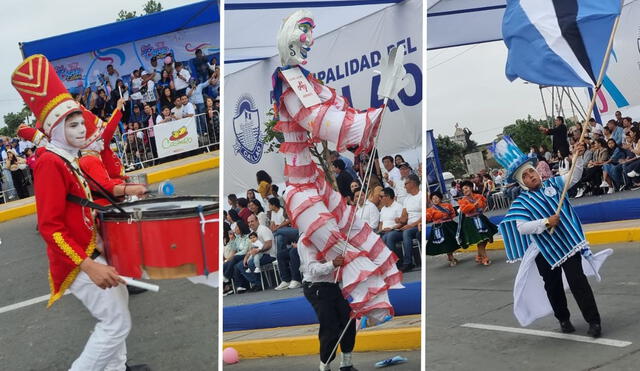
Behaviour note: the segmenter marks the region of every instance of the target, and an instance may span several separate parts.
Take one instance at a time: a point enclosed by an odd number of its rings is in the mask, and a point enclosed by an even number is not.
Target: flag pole
[[[619,24],[620,15],[618,15],[613,25],[608,44],[599,73],[598,78],[589,107],[585,115],[580,138],[576,144],[581,143],[583,140],[588,128],[590,117],[594,110],[598,92],[601,86],[606,70],[613,45],[616,31]],[[574,173],[577,161],[576,162],[575,150],[574,152],[574,156],[569,174],[564,186],[555,215],[559,215],[567,192]],[[550,230],[550,233],[554,233],[555,227]]]

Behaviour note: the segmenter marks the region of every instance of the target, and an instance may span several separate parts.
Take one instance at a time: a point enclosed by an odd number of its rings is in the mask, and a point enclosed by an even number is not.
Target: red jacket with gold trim
[[[84,154],[79,160],[80,167],[84,173],[88,175],[91,179],[87,179],[90,188],[94,193],[94,202],[95,202],[101,205],[109,205],[110,203],[107,199],[103,197],[100,188],[93,183],[92,179],[96,181],[100,186],[113,195],[113,190],[116,185],[123,184],[126,182],[121,178],[112,178],[108,172],[100,156],[89,154]]]
[[[66,200],[67,194],[91,199],[91,193],[85,180],[74,173],[60,156],[50,151],[46,151],[40,154],[35,166],[34,179],[34,185],[38,223],[38,229],[47,246],[47,253],[49,260],[49,279],[51,294],[48,304],[48,308],[60,298],[73,282],[80,270],[79,265],[85,259],[91,256],[96,246],[96,238],[94,217],[90,209]]]
[[[102,138],[104,141],[104,148],[101,152],[101,156],[102,162],[110,178],[119,178],[126,179],[123,165],[118,156],[111,150],[110,143],[117,128],[119,122],[122,117],[122,111],[115,109],[108,121],[105,129],[102,134]]]

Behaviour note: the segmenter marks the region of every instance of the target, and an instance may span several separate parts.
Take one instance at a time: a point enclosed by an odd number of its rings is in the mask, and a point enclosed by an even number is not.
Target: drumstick
[[[132,279],[133,278],[122,276],[120,276],[125,282],[127,285],[136,287],[144,289],[155,292],[159,292],[159,286],[157,285],[144,282]]]
[[[120,94],[120,98],[123,98],[121,90],[121,88],[122,87],[118,86],[119,94]],[[123,109],[122,107],[123,112],[125,111],[125,107],[123,104]]]

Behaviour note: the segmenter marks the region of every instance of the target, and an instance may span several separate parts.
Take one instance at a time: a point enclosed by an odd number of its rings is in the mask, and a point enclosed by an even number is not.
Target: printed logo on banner
[[[59,65],[55,66],[56,73],[62,81],[67,82],[82,80],[83,76],[84,69],[80,65],[79,63],[70,63],[66,65]]]
[[[245,94],[238,99],[234,112],[233,127],[236,140],[234,147],[234,152],[239,154],[250,163],[255,164],[259,162],[261,158],[263,150],[259,111],[251,95]]]
[[[165,41],[157,41],[154,45],[148,44],[143,44],[140,48],[140,53],[145,59],[150,60],[154,55],[158,58],[163,58],[171,54],[173,54],[173,50],[169,46],[165,45]]]

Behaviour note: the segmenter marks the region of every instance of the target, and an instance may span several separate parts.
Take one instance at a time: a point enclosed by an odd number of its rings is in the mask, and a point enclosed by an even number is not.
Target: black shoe
[[[597,338],[601,336],[601,325],[597,323],[592,323],[590,324],[589,325],[589,329],[586,333],[594,338]]]
[[[127,290],[130,296],[131,295],[135,295],[149,291],[146,289],[141,288],[132,286],[127,286]]]
[[[414,265],[412,264],[407,264],[409,265],[404,265],[399,269],[404,273],[411,272],[414,267]]]
[[[575,332],[575,328],[569,320],[565,321],[562,321],[560,322],[561,330],[562,333],[571,333]]]
[[[152,369],[146,364],[140,364],[138,365],[131,365],[133,366],[126,365],[126,367],[125,371],[152,371]]]
[[[343,367],[340,367],[339,371],[358,371],[357,369],[352,366],[347,366]]]

